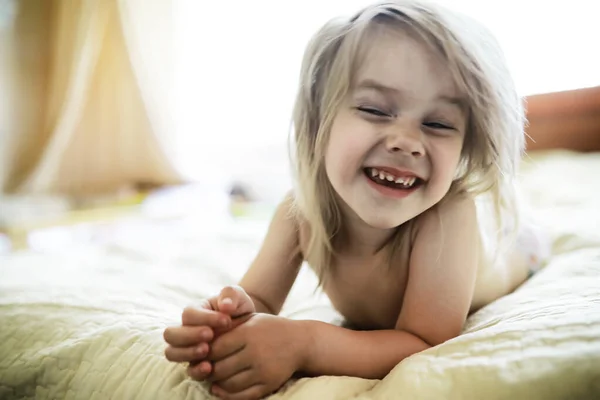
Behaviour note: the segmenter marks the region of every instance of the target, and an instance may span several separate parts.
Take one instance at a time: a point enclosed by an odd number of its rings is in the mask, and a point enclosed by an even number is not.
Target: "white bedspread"
[[[119,236],[104,245],[80,245],[67,252],[24,252],[0,259],[0,399],[210,399],[204,385],[186,378],[184,366],[165,361],[162,333],[166,326],[177,323],[182,308],[236,280],[254,254],[265,228],[265,223],[235,225],[211,231],[188,229],[191,224],[151,223],[154,231],[142,221],[131,221],[129,230],[137,227],[146,234],[125,240]],[[580,155],[564,152],[554,152],[537,156],[523,167],[522,185],[537,217],[542,219],[554,242],[551,263],[515,292],[481,310],[469,319],[463,336],[404,360],[382,381],[343,377],[321,377],[290,382],[272,399],[506,399],[510,397],[533,400],[600,398],[600,177],[600,154]],[[312,295],[315,280],[309,271],[303,271],[284,312],[295,318],[310,317],[330,321],[338,317],[324,297]],[[159,233],[169,231],[166,238]]]

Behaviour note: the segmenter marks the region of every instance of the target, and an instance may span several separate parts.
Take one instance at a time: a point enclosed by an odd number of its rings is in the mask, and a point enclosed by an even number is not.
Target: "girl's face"
[[[334,119],[325,156],[326,173],[341,202],[344,216],[372,228],[392,229],[413,218],[438,203],[449,190],[459,162],[467,125],[466,108],[441,57],[407,33],[386,30],[375,35],[345,102]]]

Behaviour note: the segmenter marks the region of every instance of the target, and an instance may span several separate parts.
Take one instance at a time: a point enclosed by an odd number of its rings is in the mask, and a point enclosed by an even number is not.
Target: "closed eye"
[[[429,123],[424,123],[425,126],[432,129],[451,130],[455,130],[455,128],[453,126],[442,123],[436,122],[427,122]]]
[[[356,108],[361,112],[369,114],[374,116],[381,117],[391,117],[391,115],[376,108],[360,106]]]

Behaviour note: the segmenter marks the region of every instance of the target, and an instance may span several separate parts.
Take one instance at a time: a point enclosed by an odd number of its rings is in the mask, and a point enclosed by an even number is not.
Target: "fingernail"
[[[223,328],[228,327],[229,323],[229,320],[225,318],[221,319],[220,319],[219,323]]]
[[[205,346],[203,345],[199,345],[201,346],[196,347],[195,351],[198,356],[200,356],[204,355],[205,351]]]
[[[210,336],[210,332],[205,330],[206,331],[202,331],[201,335],[201,339],[204,340],[209,340]]]
[[[231,298],[226,298],[222,299],[222,304],[233,304],[233,302]]]

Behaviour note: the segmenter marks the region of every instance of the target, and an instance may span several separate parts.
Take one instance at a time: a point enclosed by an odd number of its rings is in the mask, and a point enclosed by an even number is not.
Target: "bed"
[[[237,280],[254,255],[267,226],[269,212],[253,217],[230,219],[224,214],[200,213],[183,217],[143,213],[95,228],[94,235],[61,249],[22,250],[0,258],[0,399],[210,399],[206,385],[186,378],[185,366],[165,361],[162,333],[166,326],[178,323],[182,308]],[[600,152],[582,153],[555,150],[534,152],[525,159],[519,182],[535,216],[552,238],[552,254],[546,266],[511,294],[487,306],[469,318],[461,336],[406,359],[380,381],[345,377],[304,378],[288,382],[272,399],[508,399],[600,399],[600,181]],[[321,293],[314,291],[315,277],[304,267],[282,313],[292,318],[311,318],[338,323],[341,319]]]

